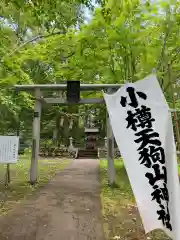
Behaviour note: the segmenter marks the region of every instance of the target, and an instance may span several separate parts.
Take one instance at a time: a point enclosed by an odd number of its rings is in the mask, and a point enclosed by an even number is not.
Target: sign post
[[[5,177],[5,186],[9,186],[8,185],[10,182],[10,163],[15,163],[17,162],[18,150],[19,141],[19,137],[15,136],[0,136],[0,163],[7,164],[6,172]]]
[[[9,184],[11,180],[10,175],[10,164],[8,163],[7,165],[5,177],[5,186],[7,187]]]

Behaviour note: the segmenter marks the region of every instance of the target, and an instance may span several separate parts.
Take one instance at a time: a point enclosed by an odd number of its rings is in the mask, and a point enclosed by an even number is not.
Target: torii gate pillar
[[[107,153],[108,169],[108,177],[109,185],[111,185],[111,186],[115,184],[116,179],[116,175],[114,161],[114,137],[110,121],[108,111],[107,114],[107,121],[106,119],[107,123]],[[108,91],[109,94],[113,92],[112,91],[110,88]]]
[[[33,131],[32,138],[32,151],[31,162],[30,173],[30,177],[29,181],[31,184],[35,184],[37,182],[38,168],[38,160],[39,150],[40,132],[40,128],[41,110],[41,103],[40,99],[41,97],[41,93],[39,88],[36,88],[35,91],[35,99],[36,97],[35,103],[33,121],[33,128],[32,133]]]

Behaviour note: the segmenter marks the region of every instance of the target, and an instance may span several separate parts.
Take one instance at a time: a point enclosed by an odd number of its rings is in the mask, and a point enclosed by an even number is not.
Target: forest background
[[[95,1],[77,0],[38,0],[34,1],[14,0],[2,0],[0,6],[0,92],[0,134],[19,134],[24,141],[30,142],[32,133],[32,123],[34,107],[34,99],[31,94],[23,92],[17,93],[12,87],[16,84],[32,84],[63,83],[69,80],[79,80],[83,83],[118,83],[133,82],[151,74],[154,68],[162,88],[170,107],[174,108],[173,97],[176,97],[176,108],[180,109],[179,91],[180,77],[180,66],[179,62],[180,50],[180,1],[172,1],[104,0]],[[43,105],[41,123],[41,143],[47,141],[57,145],[63,144],[68,145],[70,135],[78,145],[83,143],[84,129],[88,115],[93,114],[96,126],[100,128],[100,140],[106,136],[106,110],[104,105],[74,105],[70,106],[48,105]],[[89,92],[81,94],[83,97],[101,97],[101,92]],[[50,88],[44,96],[59,96],[60,92],[52,92]]]

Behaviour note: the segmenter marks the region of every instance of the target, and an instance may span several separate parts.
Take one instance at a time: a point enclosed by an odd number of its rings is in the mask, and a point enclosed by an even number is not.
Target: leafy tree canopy
[[[1,36],[0,51],[0,79],[1,89],[0,96],[2,104],[2,108],[7,114],[7,120],[12,116],[17,120],[20,112],[22,123],[27,122],[28,111],[32,107],[33,101],[27,93],[22,93],[17,96],[8,88],[14,84],[47,83],[56,83],[68,80],[80,80],[87,83],[123,83],[127,81],[135,81],[151,73],[154,68],[156,70],[159,80],[169,102],[171,105],[171,96],[168,69],[171,69],[172,80],[176,85],[176,89],[177,95],[179,90],[178,81],[180,73],[180,69],[178,60],[180,51],[180,13],[179,15],[180,3],[177,1],[144,1],[132,0],[126,1],[112,0],[96,1],[97,6],[93,11],[93,5],[91,1],[70,0],[66,1],[16,1],[2,1],[1,6],[0,32]],[[55,127],[60,116],[59,112],[68,111],[78,112],[77,108],[69,110],[61,107],[51,107],[46,106],[43,113],[43,117],[48,116],[43,122],[44,130],[46,124],[51,122],[51,126]],[[84,8],[87,7],[93,12],[91,21],[87,24],[84,23]],[[86,112],[88,106],[80,106],[79,112]],[[101,93],[91,93],[93,95],[99,96]],[[90,94],[88,93],[83,93],[84,97]],[[8,129],[8,125],[2,127]],[[104,107],[100,106],[102,112]]]

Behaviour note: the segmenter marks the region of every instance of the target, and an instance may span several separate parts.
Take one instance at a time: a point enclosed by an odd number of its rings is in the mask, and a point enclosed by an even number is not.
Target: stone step
[[[92,158],[95,159],[93,158],[97,159],[98,157],[98,150],[96,149],[79,149],[78,152],[77,156],[78,160],[80,157],[81,159],[84,158]]]

